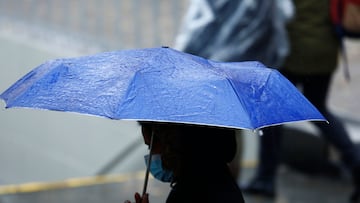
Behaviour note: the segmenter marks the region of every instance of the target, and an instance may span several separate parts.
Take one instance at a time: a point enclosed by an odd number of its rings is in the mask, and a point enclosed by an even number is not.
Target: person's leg
[[[349,167],[353,167],[353,164],[357,164],[360,163],[360,155],[358,150],[354,144],[351,140],[348,133],[345,128],[342,122],[337,118],[327,109],[326,104],[328,93],[329,86],[331,81],[331,75],[320,75],[308,77],[308,79],[304,79],[303,86],[303,90],[304,96],[308,98],[311,103],[319,110],[328,121],[330,123],[320,122],[313,122],[321,131],[323,136],[333,145],[338,149],[341,154],[343,160]]]
[[[274,182],[275,177],[278,166],[280,160],[281,138],[281,127],[279,126],[271,126],[273,127],[268,127],[262,130],[264,134],[260,136],[259,164],[257,171],[257,176],[261,178],[261,179],[270,180],[268,181]]]
[[[238,130],[237,132],[236,130],[236,138],[237,148],[236,153],[234,158],[228,165],[231,173],[235,180],[238,180],[241,175],[241,164],[243,152],[243,132],[242,130]]]
[[[260,143],[259,144],[258,165],[256,173],[253,179],[247,184],[242,186],[243,193],[265,195],[263,196],[274,197],[275,195],[275,186],[276,174],[278,166],[280,161],[281,137],[281,126],[273,126],[262,129],[263,133],[259,138]]]
[[[328,90],[331,80],[331,75],[323,75],[319,76],[314,76],[306,80],[304,78],[304,94],[318,109],[328,121],[330,123],[318,122],[313,123],[321,130],[322,134],[340,153],[342,159],[352,172],[353,176],[353,181],[355,185],[354,199],[360,199],[360,151],[352,141],[342,122],[338,119],[327,109],[326,104],[328,94]]]

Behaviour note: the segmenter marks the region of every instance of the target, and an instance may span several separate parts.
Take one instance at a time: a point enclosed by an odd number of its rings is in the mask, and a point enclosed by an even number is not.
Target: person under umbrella
[[[229,169],[227,163],[231,162],[235,155],[236,149],[235,130],[228,128],[213,127],[207,126],[184,124],[149,122],[140,122],[145,143],[151,146],[151,136],[153,136],[153,143],[150,152],[152,156],[149,170],[155,178],[163,182],[170,182],[171,190],[167,198],[166,203],[170,203],[185,202],[190,203],[195,202],[220,203],[233,202],[244,202],[242,193],[236,182],[233,178]],[[135,199],[136,203],[148,202],[148,194],[145,194],[141,197],[140,193],[135,193]],[[131,202],[128,199],[125,203]]]

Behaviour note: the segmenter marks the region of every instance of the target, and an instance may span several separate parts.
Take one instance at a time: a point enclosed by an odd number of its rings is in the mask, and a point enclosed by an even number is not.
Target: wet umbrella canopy
[[[113,119],[120,119],[200,124],[245,129],[256,129],[266,126],[305,120],[325,120],[312,104],[284,77],[278,71],[266,67],[258,62],[245,62],[229,63],[217,62],[163,47],[159,48],[128,50],[101,53],[96,55],[73,58],[58,59],[46,62],[30,72],[1,94],[0,98],[6,101],[7,108],[16,107],[24,107],[81,113],[106,117]]]

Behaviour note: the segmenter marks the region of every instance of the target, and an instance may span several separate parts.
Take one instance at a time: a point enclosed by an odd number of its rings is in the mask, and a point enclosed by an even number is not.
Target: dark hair
[[[155,140],[161,143],[162,149],[162,160],[164,168],[172,170],[176,173],[183,170],[183,166],[187,164],[192,165],[196,164],[207,165],[216,162],[228,163],[234,158],[236,150],[235,130],[231,129],[187,124],[165,123],[148,122],[139,122],[145,130],[154,131]]]

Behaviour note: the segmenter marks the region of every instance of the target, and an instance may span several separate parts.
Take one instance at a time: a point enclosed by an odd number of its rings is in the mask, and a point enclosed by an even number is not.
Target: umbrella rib
[[[227,74],[224,75],[226,75],[226,79],[231,86],[234,91],[236,96],[240,102],[242,107],[244,107],[244,103],[242,98],[241,98],[236,90],[235,86],[231,80],[229,78]],[[246,115],[250,115],[249,112],[250,113],[247,108],[243,108],[247,113]],[[248,116],[248,120],[249,120],[252,126],[253,126],[253,124],[249,116]]]

